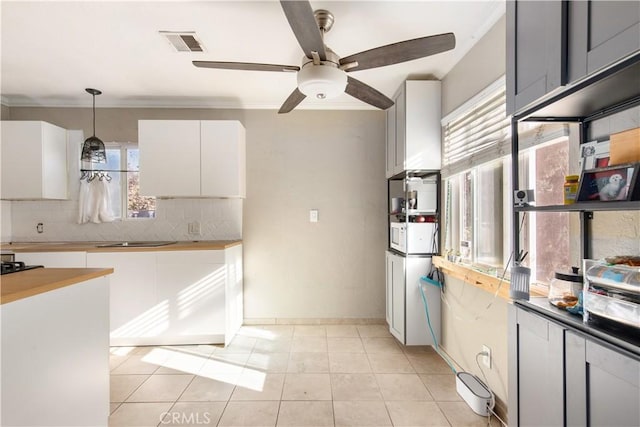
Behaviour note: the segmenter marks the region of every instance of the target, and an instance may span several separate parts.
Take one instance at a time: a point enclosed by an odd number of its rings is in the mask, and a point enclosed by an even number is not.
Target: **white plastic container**
[[[476,414],[483,416],[487,416],[489,413],[489,407],[491,403],[491,393],[487,387],[475,376],[466,372],[458,372],[456,375],[456,391],[465,401]]]

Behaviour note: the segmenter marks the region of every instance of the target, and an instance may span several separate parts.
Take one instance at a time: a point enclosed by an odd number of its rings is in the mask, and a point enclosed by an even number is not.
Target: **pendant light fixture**
[[[81,160],[96,163],[106,163],[106,156],[105,145],[99,138],[95,136],[95,96],[103,93],[99,90],[90,88],[85,88],[86,91],[93,96],[93,135],[85,140],[82,149]]]

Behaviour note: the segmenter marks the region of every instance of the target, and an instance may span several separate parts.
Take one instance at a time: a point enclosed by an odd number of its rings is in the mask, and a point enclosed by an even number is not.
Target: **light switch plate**
[[[311,209],[309,213],[309,221],[313,223],[318,222],[319,220],[319,211],[316,209]]]

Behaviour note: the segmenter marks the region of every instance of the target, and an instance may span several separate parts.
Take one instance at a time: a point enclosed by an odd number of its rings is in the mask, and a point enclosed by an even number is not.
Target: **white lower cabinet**
[[[190,341],[202,343],[211,342],[211,336],[215,334],[217,342],[223,342],[225,331],[225,296],[226,274],[225,255],[224,251],[182,251],[177,253],[158,252],[157,259],[156,298],[165,316],[166,324],[161,336],[173,340],[178,340],[182,337],[188,336]]]
[[[22,252],[16,253],[15,257],[16,261],[24,262],[27,265],[42,265],[48,268],[86,268],[86,252],[82,251],[69,252]]]
[[[156,296],[156,252],[101,252],[99,253],[87,253],[87,268],[113,268],[114,272],[110,277],[110,339],[111,345],[138,345],[153,344],[145,340],[152,339],[159,334],[166,328],[167,320],[166,307],[158,303]]]
[[[110,341],[112,346],[149,345],[170,345],[220,343],[228,344],[241,326],[243,317],[242,302],[242,245],[238,245],[222,250],[87,253],[87,267],[114,267],[114,274],[110,276],[111,282],[110,309],[111,316]]]
[[[387,250],[386,255],[386,318],[391,334],[405,345],[434,345],[425,309],[420,290],[420,285],[424,289],[431,327],[438,342],[440,341],[440,293],[439,288],[421,282],[420,278],[428,273],[431,267],[431,258],[420,256],[403,256]]]

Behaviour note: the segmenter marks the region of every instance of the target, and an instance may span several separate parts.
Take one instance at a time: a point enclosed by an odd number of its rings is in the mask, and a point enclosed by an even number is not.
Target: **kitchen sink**
[[[123,242],[110,243],[97,245],[95,246],[97,247],[103,248],[108,247],[158,247],[170,245],[177,243],[176,241],[127,241]]]

